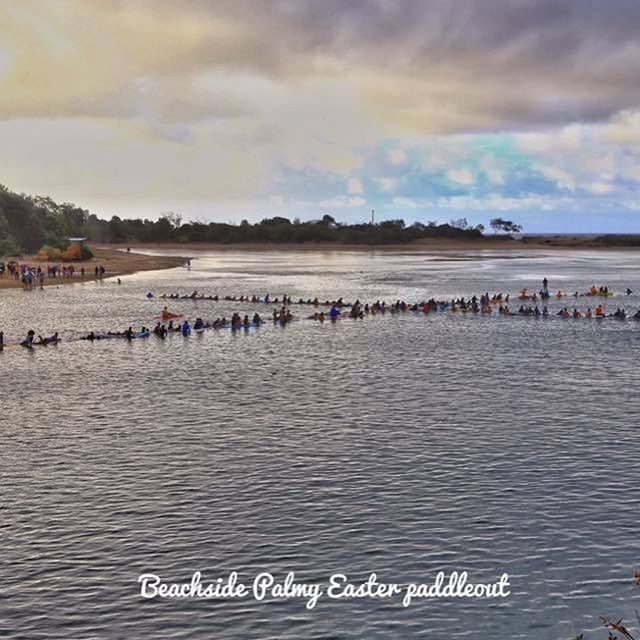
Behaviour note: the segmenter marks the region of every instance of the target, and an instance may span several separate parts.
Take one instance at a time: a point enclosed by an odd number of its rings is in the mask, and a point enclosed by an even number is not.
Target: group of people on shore
[[[10,262],[6,264],[0,261],[0,279],[4,279],[6,273],[8,272],[8,277],[21,282],[24,290],[29,291],[33,290],[37,288],[44,289],[46,274],[41,266],[34,267],[24,264],[19,264],[16,262]]]
[[[72,264],[68,265],[47,265],[46,268],[41,265],[34,265],[22,264],[15,261],[11,261],[7,263],[0,261],[0,279],[3,279],[7,273],[8,277],[21,282],[22,286],[25,291],[32,291],[36,289],[44,289],[47,279],[51,280],[60,279],[72,279],[79,274],[81,279],[85,279],[86,275],[86,269],[82,265],[79,270]],[[95,279],[102,279],[106,274],[106,268],[102,265],[96,265],[94,271]]]

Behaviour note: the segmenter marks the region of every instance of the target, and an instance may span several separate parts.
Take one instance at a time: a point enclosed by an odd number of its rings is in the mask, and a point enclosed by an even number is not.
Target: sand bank
[[[595,243],[593,237],[583,236],[559,236],[526,238],[519,240],[488,236],[480,240],[438,239],[424,239],[406,244],[378,245],[327,243],[237,243],[224,244],[220,243],[179,243],[175,242],[161,243],[136,243],[109,245],[110,247],[139,249],[151,251],[157,250],[180,251],[189,254],[196,251],[293,251],[297,252],[318,251],[330,252],[349,251],[376,252],[429,252],[519,250],[564,250],[640,250],[640,247],[611,246]]]
[[[120,251],[115,247],[99,245],[98,246],[90,245],[95,257],[90,260],[65,264],[73,264],[76,274],[73,278],[46,278],[45,286],[69,284],[85,281],[92,281],[96,279],[94,271],[95,267],[102,265],[106,270],[105,278],[134,274],[138,272],[173,268],[182,266],[188,258],[180,256],[151,256],[133,252],[129,253]],[[39,261],[33,256],[24,256],[18,259],[3,257],[0,261],[6,262],[13,260],[32,266],[40,266],[46,271],[48,266],[62,263],[53,261]],[[7,288],[22,287],[21,280],[16,280],[6,272],[4,278],[0,279],[0,289]],[[83,280],[80,275],[80,268],[85,268],[85,276]]]

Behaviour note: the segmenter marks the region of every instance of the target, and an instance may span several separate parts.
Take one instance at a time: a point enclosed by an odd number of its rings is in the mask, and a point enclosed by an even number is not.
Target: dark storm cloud
[[[240,115],[262,101],[261,90],[228,82],[240,74],[261,78],[292,91],[308,91],[311,84],[332,79],[348,84],[370,114],[426,133],[524,127],[582,121],[601,121],[622,110],[634,110],[640,103],[640,4],[635,0],[598,1],[594,0],[252,0],[120,0],[107,3],[85,0],[76,4],[31,3],[9,6],[3,19],[9,40],[9,68],[1,111],[2,116],[29,115],[101,115],[119,117],[137,113],[128,88],[141,78],[158,88],[155,94],[142,99],[144,109],[153,112],[156,101],[163,118],[183,122],[238,110]],[[215,75],[215,94],[193,89],[194,79]],[[113,96],[123,96],[122,105],[115,104]]]

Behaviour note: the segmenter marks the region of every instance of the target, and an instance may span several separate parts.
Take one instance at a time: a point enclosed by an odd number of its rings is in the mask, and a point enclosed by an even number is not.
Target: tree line
[[[321,219],[303,222],[278,216],[251,223],[245,220],[238,224],[211,222],[183,222],[181,216],[171,212],[163,214],[158,220],[125,219],[115,216],[108,220],[102,219],[71,203],[60,204],[47,197],[17,194],[0,185],[0,255],[19,255],[24,252],[35,252],[44,245],[65,249],[68,237],[81,236],[98,243],[164,243],[168,242],[251,243],[328,243],[381,245],[388,244],[405,244],[425,238],[478,239],[483,237],[484,225],[471,226],[464,217],[441,225],[433,221],[408,225],[401,219],[387,220],[374,224],[345,224],[337,222],[331,214],[325,214]],[[496,218],[489,223],[493,229],[516,233],[520,228],[512,222]]]

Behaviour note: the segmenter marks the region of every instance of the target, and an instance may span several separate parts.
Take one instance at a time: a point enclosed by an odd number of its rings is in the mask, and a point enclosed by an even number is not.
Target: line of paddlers
[[[329,300],[321,301],[317,298],[300,299],[296,301],[286,294],[281,297],[271,297],[268,293],[263,297],[254,295],[250,296],[246,295],[229,295],[223,296],[217,295],[206,295],[195,291],[189,295],[173,294],[169,295],[165,294],[156,297],[151,291],[146,294],[146,298],[149,300],[157,299],[162,300],[185,300],[202,301],[225,302],[236,302],[258,304],[292,305],[329,306],[336,304],[343,306],[349,306],[349,303],[345,303],[342,298],[331,301]]]
[[[552,315],[546,306],[542,308],[521,305],[517,312],[512,312],[508,306],[509,295],[485,293],[479,297],[461,298],[448,301],[431,299],[425,302],[411,304],[399,300],[391,304],[378,300],[374,303],[346,302],[341,298],[331,301],[320,302],[317,297],[292,303],[290,296],[284,295],[282,299],[256,296],[226,296],[222,298],[215,296],[203,297],[196,292],[185,298],[256,303],[283,303],[281,310],[274,309],[272,315],[273,323],[284,325],[294,320],[294,316],[285,304],[293,304],[331,307],[327,313],[317,311],[306,318],[322,322],[326,319],[334,321],[345,317],[362,318],[367,315],[412,311],[426,313],[447,311],[480,314],[492,314],[494,306],[498,305],[498,314],[505,316],[522,316],[547,317]],[[181,333],[187,337],[192,331],[200,333],[207,329],[246,329],[259,326],[265,322],[257,312],[250,321],[248,314],[242,317],[236,311],[230,319],[223,317],[210,322],[197,318],[192,328],[188,321],[173,322],[184,315],[169,312],[166,305],[158,319],[169,322],[168,326],[158,322],[153,331],[143,326],[140,331],[134,331],[132,327],[122,332],[90,333],[79,339],[94,340],[123,338],[128,340],[149,337],[153,334],[163,338],[172,333]],[[564,318],[612,318],[624,320],[628,317],[625,310],[619,308],[613,313],[606,314],[603,304],[598,304],[593,311],[589,308],[584,313],[575,308],[571,311],[566,307],[552,314]],[[57,332],[49,337],[36,336],[32,329],[25,339],[17,344],[31,349],[36,346],[47,346],[62,341]],[[594,285],[587,295],[609,297],[614,294],[605,287],[597,289]],[[524,288],[517,297],[521,300],[536,300],[536,294],[530,297]],[[4,334],[0,330],[0,350],[5,346]],[[630,319],[640,320],[640,309]],[[169,299],[184,299],[175,294]],[[548,298],[549,294],[546,288],[541,291]],[[148,299],[154,298],[153,293],[148,293]],[[626,294],[631,295],[632,291],[627,288]],[[559,292],[555,297],[562,297]],[[168,298],[164,294],[161,299]],[[574,297],[579,296],[577,291]]]
[[[242,317],[235,312],[230,319],[223,317],[207,323],[201,318],[197,318],[192,326],[188,320],[176,323],[172,319],[167,326],[158,322],[152,330],[144,326],[137,332],[131,327],[122,332],[109,332],[105,334],[98,334],[93,331],[79,339],[91,341],[107,339],[122,338],[130,340],[149,337],[153,335],[163,339],[170,335],[181,334],[188,338],[192,333],[200,334],[209,329],[217,329],[246,330],[263,325],[267,322],[256,313],[251,320],[248,315]],[[386,305],[382,304],[378,307],[354,303],[346,314],[334,305],[329,313],[322,311],[310,315],[305,319],[322,322],[327,321],[333,322],[345,318],[360,319],[367,315],[372,315],[389,313],[416,312],[429,313],[428,305]],[[627,319],[626,311],[619,309],[608,315],[598,306],[594,314],[589,308],[584,314],[576,309],[569,311],[566,307],[551,315],[546,306],[542,309],[521,306],[517,312],[511,312],[507,305],[499,305],[498,314],[505,316],[531,316],[545,318],[555,316],[565,318],[613,318],[622,320]],[[289,310],[283,307],[280,311],[274,310],[272,317],[273,324],[286,325],[296,320]],[[492,308],[453,306],[451,312],[492,313]],[[448,304],[443,304],[430,312],[442,312],[447,310]],[[640,320],[640,309],[631,319]]]
[[[159,338],[163,339],[171,335],[182,335],[188,338],[192,333],[201,334],[208,330],[230,329],[234,331],[260,327],[267,322],[256,314],[251,320],[246,315],[238,320],[240,314],[234,314],[231,319],[219,318],[211,322],[206,322],[199,317],[192,326],[188,321],[176,323],[170,321],[168,325],[157,324],[152,330],[143,325],[140,330],[134,330],[132,326],[123,331],[102,333],[92,331],[85,335],[68,341],[80,340],[93,341],[120,339],[130,340],[148,338],[154,335]],[[590,309],[583,313],[576,309],[570,311],[566,307],[551,315],[545,307],[542,311],[538,308],[522,307],[516,312],[511,312],[505,304],[498,309],[498,315],[515,317],[570,318],[633,320],[640,321],[640,310],[630,317],[622,308],[608,314],[603,312],[592,313]],[[419,305],[409,305],[405,306],[387,305],[377,310],[372,306],[365,312],[364,307],[352,309],[347,313],[334,313],[316,312],[305,319],[322,322],[326,321],[333,322],[348,318],[359,319],[367,315],[384,314],[388,313],[393,315],[404,312],[425,312]],[[48,337],[35,336],[35,332],[30,330],[25,339],[15,345],[31,349],[42,346],[56,345],[63,340],[57,332]],[[287,310],[282,317],[279,312],[272,318],[272,324],[283,326],[298,320]],[[477,308],[456,306],[449,309],[453,312],[464,313],[492,314],[492,308]],[[9,345],[5,342],[3,332],[0,332],[0,350]],[[426,313],[448,311],[448,304]]]
[[[190,294],[162,294],[156,298],[163,300],[183,300],[223,302],[260,303],[269,304],[323,306],[327,307],[334,306],[350,306],[350,303],[344,302],[342,298],[321,301],[318,297],[305,299],[301,298],[294,302],[289,295],[285,294],[281,297],[270,297],[270,293],[264,296],[252,295],[208,295],[195,291]],[[531,301],[568,298],[589,297],[611,297],[615,295],[608,287],[602,286],[598,288],[593,285],[587,292],[581,293],[577,291],[573,293],[566,293],[559,290],[552,294],[547,288],[531,293],[525,288],[520,291],[517,298],[523,301]],[[499,293],[491,295],[485,293],[480,299],[481,304],[498,304],[509,301],[511,295]],[[146,296],[150,301],[157,297],[149,291]],[[633,291],[628,287],[624,295],[632,295]]]

